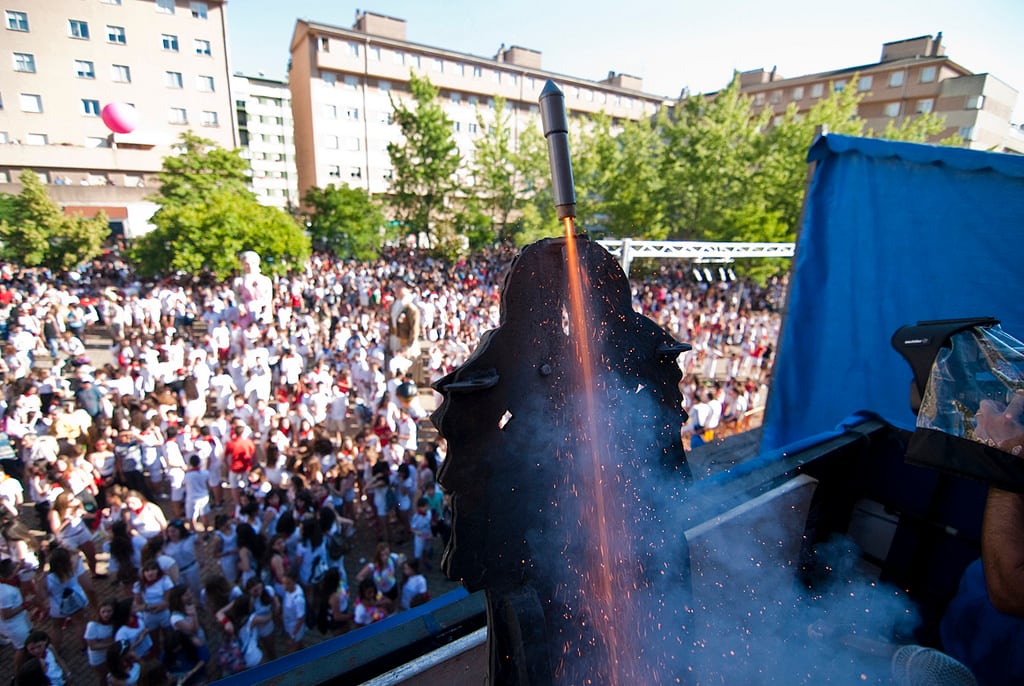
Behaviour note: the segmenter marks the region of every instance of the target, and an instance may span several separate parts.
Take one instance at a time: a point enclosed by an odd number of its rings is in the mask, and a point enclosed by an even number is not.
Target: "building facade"
[[[145,199],[157,187],[156,174],[182,132],[190,130],[231,149],[237,146],[228,67],[225,0],[6,0],[1,9],[0,58],[8,63],[0,69],[0,190],[18,193],[17,179],[23,169],[33,169],[50,188],[51,197],[68,210],[90,215],[102,208],[112,220],[112,229],[131,237],[145,231],[154,206]],[[111,103],[128,103],[136,109],[139,125],[129,133],[113,133],[101,119],[102,108]]]
[[[479,130],[477,112],[483,112],[485,123],[494,119],[495,97],[505,98],[514,144],[528,125],[541,126],[537,100],[546,81],[551,78],[563,90],[570,115],[603,112],[620,119],[637,119],[654,114],[660,106],[670,104],[663,98],[642,92],[642,79],[627,75],[610,73],[607,79],[597,82],[543,71],[540,52],[517,46],[501,47],[492,59],[406,41],[406,21],[368,12],[357,12],[355,25],[350,29],[303,20],[297,21],[292,39],[289,77],[295,126],[295,142],[299,190],[345,184],[377,194],[388,192],[392,172],[386,144],[399,139],[398,126],[392,123],[392,99],[409,98],[410,72],[428,79],[440,92],[446,113],[452,121],[455,139],[464,158],[472,155],[474,140],[487,132]]]
[[[1009,123],[1019,92],[989,73],[975,74],[946,56],[941,33],[935,37],[928,35],[883,44],[880,62],[791,78],[761,69],[740,73],[741,91],[752,97],[756,110],[770,108],[780,117],[791,103],[803,114],[833,89],[844,89],[856,79],[856,88],[864,94],[859,106],[859,115],[866,120],[868,128],[881,133],[890,122],[897,124],[908,118],[933,111],[945,118],[946,128],[935,140],[957,134],[964,139],[965,148],[1023,153],[1019,137]]]
[[[259,76],[236,74],[232,80],[232,91],[235,102],[238,127],[238,139],[242,154],[249,162],[252,174],[250,186],[260,203],[289,211],[297,210],[300,204],[295,159],[291,98],[287,82]]]

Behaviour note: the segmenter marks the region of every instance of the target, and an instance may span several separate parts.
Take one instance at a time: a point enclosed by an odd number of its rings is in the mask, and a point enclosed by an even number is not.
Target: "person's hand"
[[[1007,406],[989,399],[982,400],[975,416],[976,422],[976,436],[983,442],[1015,455],[1020,455],[1024,449],[1024,425],[1021,421],[1021,417],[1024,412],[1024,391],[1017,391]]]

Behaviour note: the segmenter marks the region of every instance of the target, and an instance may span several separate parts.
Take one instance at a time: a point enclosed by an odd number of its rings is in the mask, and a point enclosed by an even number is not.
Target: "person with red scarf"
[[[245,426],[240,422],[236,421],[232,429],[230,440],[225,445],[225,457],[229,470],[229,484],[234,502],[238,504],[241,491],[246,485],[248,472],[252,467],[256,449],[255,442],[249,437]]]

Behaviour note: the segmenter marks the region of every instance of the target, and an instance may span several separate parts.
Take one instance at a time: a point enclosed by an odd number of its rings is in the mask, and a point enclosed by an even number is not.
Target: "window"
[[[389,125],[393,123],[393,112],[389,110],[387,111],[381,111],[378,118],[379,123]]]
[[[187,124],[188,122],[186,109],[173,107],[169,109],[169,115],[168,122],[174,124]]]
[[[78,39],[87,40],[89,39],[89,34],[88,23],[84,21],[71,19],[73,20],[69,20],[69,33],[70,37]]]
[[[8,133],[5,131],[0,131],[0,144],[7,144],[9,141]],[[0,176],[0,183],[6,183],[6,176]]]
[[[118,6],[122,5],[122,0],[101,0],[102,5],[103,4],[114,5]]]
[[[130,67],[127,65],[121,65],[115,64],[111,66],[111,79],[113,82],[124,83],[131,83],[131,78]]]
[[[107,139],[102,137],[86,137],[84,143],[85,147],[94,148],[102,148],[107,147]]]
[[[916,106],[916,113],[920,114],[924,114],[932,112],[934,104],[934,99],[930,98],[926,99],[922,99],[917,101]]]
[[[392,53],[393,61],[394,63],[400,65],[405,65],[405,53],[402,51],[395,51]]]
[[[7,29],[11,30],[25,32],[29,31],[28,17],[26,12],[12,11],[8,10],[5,12]]]
[[[532,90],[536,90],[536,79],[533,77],[526,77],[526,84],[528,89]]]
[[[432,67],[433,71],[441,73],[445,72],[444,71],[444,60],[441,58],[434,58],[432,61]]]
[[[218,115],[216,111],[203,111],[201,114],[201,126],[214,127],[219,126]]]
[[[461,102],[461,94],[457,92],[452,92],[450,96],[451,102],[457,104]]]
[[[38,113],[43,112],[41,96],[37,94],[31,94],[21,93],[19,99],[21,112]]]
[[[355,57],[360,57],[360,47],[359,43],[353,42],[348,43],[349,52],[350,56]]]
[[[889,74],[888,85],[890,87],[899,87],[903,85],[905,77],[905,72],[901,70]]]
[[[329,119],[337,119],[337,105],[328,104],[323,107],[324,116]]]
[[[381,48],[378,46],[371,46],[368,50],[370,58],[376,61],[381,61]]]
[[[409,55],[408,65],[415,69],[419,69],[421,65],[420,59],[420,55]]]
[[[174,15],[175,11],[175,0],[157,0],[156,7],[158,13]]]
[[[513,85],[517,85],[519,79],[518,75],[513,73],[514,74],[509,74],[507,75],[509,82]]]
[[[971,126],[965,127],[960,127],[958,131],[960,137],[966,141],[971,141],[975,140],[975,127]]]
[[[833,86],[833,90],[838,93],[840,93],[845,89],[847,82],[845,79],[841,79],[834,82]]]
[[[456,73],[460,76],[464,77],[466,74],[466,65],[462,63],[456,63],[455,67]]]
[[[386,80],[380,80],[378,84],[379,89],[384,92],[387,92],[391,90],[391,85],[390,81]]]
[[[190,8],[193,18],[205,20],[208,18],[208,2],[198,2],[194,1],[190,3]]]
[[[107,40],[109,43],[123,45],[126,43],[126,35],[124,27],[119,26],[107,25]]]
[[[81,99],[82,109],[82,113],[86,116],[100,116],[100,105],[98,100],[92,99]]]
[[[469,95],[468,100],[468,104],[472,106],[476,106],[478,103],[478,97],[475,95]]]
[[[356,107],[350,107],[346,109],[345,114],[345,118],[352,121],[359,121],[359,109]]]
[[[892,102],[886,104],[883,111],[886,117],[895,117],[899,116],[901,109],[901,102]]]
[[[39,133],[27,133],[25,140],[26,145],[48,145],[48,138],[47,134]]]
[[[350,167],[350,173],[349,171],[350,178],[357,179],[362,179],[362,170],[360,166]]]
[[[932,66],[921,68],[919,79],[920,83],[927,83],[934,82],[936,78],[936,68]]]
[[[861,76],[858,81],[858,92],[864,92],[868,91],[872,88],[873,82],[873,78],[870,74],[865,76]]]
[[[349,136],[342,139],[343,149],[347,151],[359,151],[361,147],[359,138]]]
[[[772,104],[779,104],[782,99],[782,95],[781,91],[772,91],[769,97]]]
[[[171,71],[165,71],[165,87],[173,89],[179,89],[183,88],[183,77],[181,72]]]
[[[332,178],[341,178],[341,171],[340,166],[336,165],[328,165],[328,176]]]
[[[358,90],[359,82],[358,78],[353,75],[346,75],[344,80],[346,88],[350,90]]]
[[[95,79],[94,63],[92,61],[80,60],[75,60],[75,72],[77,77],[88,79]]]
[[[823,93],[823,84],[820,83],[812,84],[810,93],[812,98],[820,98]]]
[[[324,36],[319,36],[317,42],[318,50],[321,52],[330,53],[330,41],[328,37]]]
[[[461,130],[461,123],[457,121],[456,121],[452,123],[454,133],[459,133]]]
[[[14,70],[18,72],[33,73],[37,71],[33,54],[15,52],[13,55]]]
[[[215,84],[214,77],[203,75],[196,76],[196,88],[201,92],[215,92]]]
[[[765,102],[765,93],[756,93],[754,97],[754,102],[753,100],[755,106],[763,106]]]
[[[194,50],[196,55],[205,56],[212,56],[212,50],[210,41],[203,39],[194,39]]]
[[[325,147],[331,150],[335,150],[339,149],[339,138],[336,136],[330,135],[325,137]]]
[[[478,124],[474,122],[470,122],[472,123],[469,123],[467,129],[469,134],[476,134],[478,131]]]
[[[336,84],[337,78],[336,74],[328,72],[321,72],[321,79],[326,85],[333,86]]]
[[[162,49],[166,51],[179,52],[179,47],[178,38],[176,35],[168,34],[162,34],[161,39]]]
[[[800,86],[793,88],[792,95],[792,100],[797,101],[803,99],[804,95],[804,87]]]
[[[971,110],[980,110],[984,108],[985,99],[985,95],[972,95],[967,98],[966,105],[966,109]]]
[[[482,68],[479,66],[474,66],[472,69],[472,76],[475,78],[482,78]]]

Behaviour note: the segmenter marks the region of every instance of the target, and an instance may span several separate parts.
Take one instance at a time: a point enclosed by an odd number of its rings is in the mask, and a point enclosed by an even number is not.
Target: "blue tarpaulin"
[[[1024,156],[833,135],[819,136],[809,151],[808,160],[817,164],[806,199],[804,221],[797,242],[791,286],[766,413],[761,451],[776,450],[812,435],[831,431],[857,412],[871,412],[902,428],[913,429],[915,419],[909,407],[910,365],[889,345],[892,334],[901,326],[927,320],[990,316],[1000,319],[1005,332],[1024,340]]]

